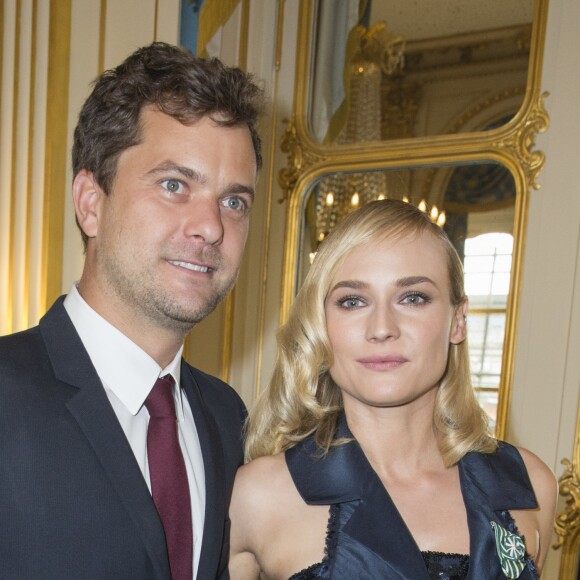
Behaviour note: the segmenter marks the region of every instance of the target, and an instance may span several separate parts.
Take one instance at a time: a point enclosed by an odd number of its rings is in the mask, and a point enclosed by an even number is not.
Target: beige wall
[[[509,426],[509,439],[538,453],[559,475],[564,471],[560,461],[565,457],[572,459],[576,418],[579,411],[580,376],[580,197],[578,137],[580,133],[580,76],[577,71],[580,40],[575,25],[580,19],[580,4],[575,0],[551,0],[550,4],[542,87],[550,93],[545,102],[551,121],[547,134],[537,137],[537,147],[546,153],[546,166],[540,177],[541,189],[531,193],[525,256],[515,375]],[[559,553],[550,556],[543,578],[556,579]]]
[[[116,64],[136,48],[157,39],[175,43],[178,39],[179,0],[15,0],[1,0],[0,5],[0,264],[0,334],[21,330],[36,323],[49,304],[79,276],[82,268],[82,255],[80,239],[75,227],[70,195],[71,176],[69,154],[72,134],[79,108],[88,93],[90,82],[106,67]]]
[[[580,39],[575,30],[580,18],[580,3],[576,0],[551,0],[542,85],[550,94],[545,103],[552,122],[547,133],[537,138],[537,147],[546,153],[547,162],[540,178],[542,189],[531,192],[518,331],[514,383],[508,429],[509,440],[534,450],[560,475],[562,458],[572,456],[575,424],[579,405],[580,377],[580,201],[578,138],[580,134],[580,76],[578,70]],[[250,0],[247,69],[263,79],[271,103],[263,123],[264,161],[244,264],[230,307],[233,315],[231,343],[223,357],[223,348],[229,322],[223,307],[193,332],[189,345],[189,357],[203,369],[226,376],[249,405],[266,382],[275,358],[275,331],[279,324],[286,209],[276,175],[287,162],[279,146],[287,119],[292,116],[299,1]],[[155,39],[177,42],[179,0],[72,0],[69,102],[67,124],[68,148],[79,107],[88,93],[90,81],[103,69],[119,62],[134,49]],[[12,130],[13,92],[14,73],[27,83],[26,68],[13,73],[13,60],[9,58],[11,36],[3,33],[3,67],[0,180],[0,323],[6,320],[6,280],[8,259],[22,264],[18,250],[10,259],[6,239],[11,214],[22,215],[23,209],[12,210],[13,171],[25,171],[28,166],[43,168],[45,136],[39,129],[34,135],[34,155],[14,158]],[[62,289],[65,293],[82,270],[82,254],[70,200],[70,169],[68,167],[62,260]],[[47,79],[43,53],[48,43],[49,3],[22,0],[25,11],[36,8],[38,81],[35,85],[37,103],[45,99]],[[235,13],[221,49],[226,60],[234,64],[239,54],[241,14]],[[40,252],[42,221],[41,202],[32,205],[32,245]],[[558,579],[558,553],[551,554],[543,578]],[[3,0],[4,27],[13,22],[16,0]],[[33,292],[40,293],[38,265],[31,275]],[[41,313],[38,300],[26,321],[32,325]],[[17,142],[20,151],[27,150],[29,144]],[[37,124],[43,120],[41,111],[34,116]],[[21,36],[22,54],[26,56],[26,44]]]
[[[125,0],[121,1],[103,0],[99,2],[92,0],[73,0],[71,19],[71,45],[68,125],[68,141],[67,152],[71,151],[72,135],[80,109],[90,90],[90,84],[102,71],[116,65],[137,48],[156,40],[177,43],[179,36],[179,0]],[[67,293],[74,281],[80,277],[83,262],[82,247],[80,236],[75,224],[70,185],[72,181],[72,172],[69,160],[67,167],[67,188],[65,200],[65,209],[63,253],[62,291]]]

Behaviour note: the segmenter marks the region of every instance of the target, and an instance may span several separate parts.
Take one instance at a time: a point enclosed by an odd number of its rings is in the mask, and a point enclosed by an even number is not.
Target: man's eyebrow
[[[163,173],[177,173],[189,179],[201,184],[206,183],[206,177],[197,171],[189,167],[180,165],[169,161],[160,164],[156,166],[147,173],[153,175]]]
[[[238,183],[231,183],[225,187],[222,191],[222,195],[239,194],[246,194],[252,197],[252,200],[255,196],[254,188],[249,186]]]
[[[180,174],[184,177],[202,185],[207,182],[207,178],[199,172],[189,167],[180,165],[169,161],[158,165],[149,171],[148,174],[153,175],[167,173],[175,173]],[[253,187],[237,183],[232,183],[227,185],[221,193],[225,195],[240,193],[244,193],[250,195],[253,199],[255,196],[255,191]]]

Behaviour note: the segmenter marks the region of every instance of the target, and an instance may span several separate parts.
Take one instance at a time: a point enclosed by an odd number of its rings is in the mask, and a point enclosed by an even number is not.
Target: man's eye
[[[237,210],[244,210],[248,207],[246,203],[241,197],[231,197],[224,200],[224,203],[228,209]]]
[[[180,181],[176,179],[167,179],[162,182],[163,186],[168,192],[178,194],[183,192],[183,187]]]

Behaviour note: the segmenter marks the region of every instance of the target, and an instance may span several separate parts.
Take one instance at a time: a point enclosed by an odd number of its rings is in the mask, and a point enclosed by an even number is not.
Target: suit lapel
[[[203,400],[200,388],[187,364],[182,361],[181,372],[181,382],[189,401],[200,443],[204,465],[206,494],[204,527],[200,560],[196,576],[201,579],[213,577],[215,573],[215,563],[220,560],[224,532],[223,525],[226,514],[226,498],[225,483],[226,479],[224,459],[220,436],[215,422],[208,410]]]
[[[160,577],[169,577],[169,573],[163,529],[147,486],[130,446],[111,406],[106,394],[87,353],[63,306],[61,297],[40,322],[40,329],[57,379],[79,389],[65,404],[86,437],[132,520]]]

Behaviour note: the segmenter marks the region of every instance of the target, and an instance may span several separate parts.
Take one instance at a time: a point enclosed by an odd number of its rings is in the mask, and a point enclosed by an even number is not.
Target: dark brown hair
[[[73,175],[84,169],[92,172],[97,182],[105,193],[109,193],[114,181],[119,156],[126,149],[139,143],[141,134],[140,115],[145,106],[152,106],[184,124],[191,124],[205,116],[210,116],[218,124],[224,126],[247,125],[252,138],[258,172],[262,166],[261,143],[256,127],[264,102],[263,90],[257,85],[252,76],[237,68],[229,68],[216,58],[197,58],[185,50],[162,42],[155,42],[136,51],[116,68],[106,71],[96,80],[92,91],[82,108],[74,135],[72,154]],[[81,231],[85,245],[87,236]]]

